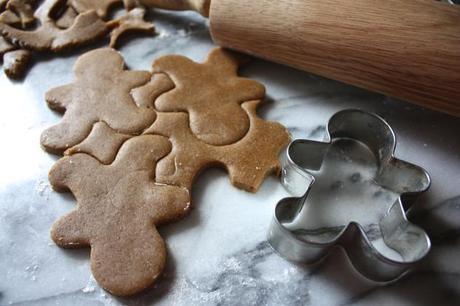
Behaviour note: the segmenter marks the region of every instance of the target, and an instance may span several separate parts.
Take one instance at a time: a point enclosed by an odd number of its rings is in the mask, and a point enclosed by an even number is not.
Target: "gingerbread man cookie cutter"
[[[282,256],[291,261],[306,263],[314,263],[326,256],[332,247],[339,246],[346,252],[354,268],[365,277],[376,282],[385,282],[394,281],[409,271],[410,267],[426,256],[431,246],[430,240],[425,231],[407,220],[406,214],[416,195],[427,190],[430,185],[430,178],[425,169],[395,158],[396,137],[390,126],[379,116],[358,110],[344,110],[333,115],[328,124],[324,142],[300,139],[292,142],[287,149],[283,160],[282,183],[293,196],[279,201],[276,206],[274,216],[269,229],[268,240],[274,249]]]

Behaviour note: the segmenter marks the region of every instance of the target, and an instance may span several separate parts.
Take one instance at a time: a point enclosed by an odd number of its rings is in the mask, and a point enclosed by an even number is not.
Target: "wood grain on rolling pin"
[[[330,78],[410,101],[423,106],[460,116],[460,7],[428,0],[261,0],[257,1],[237,0],[211,0],[210,16],[212,37],[218,44],[302,69]]]

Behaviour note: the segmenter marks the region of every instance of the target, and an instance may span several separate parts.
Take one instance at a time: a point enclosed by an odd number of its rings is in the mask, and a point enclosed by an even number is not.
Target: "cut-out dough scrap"
[[[112,163],[121,145],[127,140],[133,136],[130,135],[118,133],[112,129],[104,122],[97,122],[93,127],[89,136],[80,143],[64,152],[64,155],[72,155],[78,153],[86,153],[94,157],[104,164],[108,164]]]
[[[12,79],[18,79],[23,77],[29,63],[31,55],[31,52],[27,50],[16,50],[5,53],[3,57],[3,65],[4,71],[7,76]]]
[[[0,37],[0,56],[2,56],[7,52],[17,49],[18,48],[6,40],[1,36]]]
[[[0,15],[0,22],[5,22],[9,24],[21,26],[24,29],[33,24],[35,20],[34,11],[37,0],[9,0],[6,6],[7,11]],[[3,17],[4,13],[7,18]],[[17,19],[15,20],[14,18],[15,15]]]
[[[106,18],[111,8],[117,4],[121,3],[121,0],[70,0],[70,5],[76,10],[80,13],[85,13],[94,10],[99,17]]]
[[[190,196],[187,189],[175,186],[157,185],[154,181],[155,163],[170,151],[171,145],[165,137],[154,135],[145,135],[132,138],[123,144],[114,162],[109,165],[104,165],[91,156],[84,154],[77,154],[60,159],[51,170],[49,176],[51,185],[58,191],[71,191],[77,200],[77,208],[57,221],[53,226],[51,232],[52,239],[60,246],[70,248],[91,246],[91,268],[96,281],[104,288],[113,294],[122,296],[134,294],[150,286],[159,276],[163,270],[166,256],[165,245],[155,226],[173,221],[186,214],[190,206]]]
[[[163,112],[187,112],[190,117],[190,128],[197,137],[209,144],[216,145],[226,145],[234,143],[243,138],[249,130],[249,119],[241,104],[248,101],[262,99],[265,94],[265,87],[254,80],[238,77],[237,73],[238,67],[238,60],[236,55],[217,47],[209,53],[206,62],[199,64],[183,56],[171,55],[162,57],[153,62],[153,73],[161,72],[167,74],[172,80],[176,86],[173,90],[159,97],[155,103],[156,109]]]
[[[227,169],[232,184],[239,188],[252,192],[256,192],[266,176],[272,172],[279,174],[280,166],[278,158],[280,153],[288,144],[290,137],[286,129],[278,123],[265,121],[257,117],[256,110],[259,101],[253,101],[242,104],[250,119],[250,127],[246,136],[234,144],[223,146],[215,146],[207,144],[195,137],[190,131],[187,113],[158,113],[157,120],[144,132],[163,135],[169,138],[173,146],[171,153],[158,162],[156,172],[157,182],[166,184],[182,186],[190,189],[195,178],[200,171],[215,165],[221,165]]]
[[[140,107],[145,107],[154,108],[154,101],[162,94],[174,88],[174,84],[169,77],[161,73],[153,74],[153,75],[149,83],[141,87],[136,88],[132,90],[131,94],[136,103]]]
[[[61,112],[65,111],[63,118],[58,124],[49,128],[43,132],[41,139],[42,146],[51,153],[60,153],[84,140],[89,134],[94,123],[102,120],[119,133],[131,134],[139,134],[155,120],[156,114],[153,109],[139,108],[135,103],[130,93],[132,89],[146,84],[151,79],[151,74],[146,71],[134,71],[124,70],[124,60],[118,52],[109,48],[104,48],[88,52],[80,57],[74,66],[75,78],[72,83],[52,89],[46,93],[46,100],[50,108]]]
[[[121,36],[125,35],[128,33],[139,33],[154,34],[155,32],[153,24],[144,20],[145,9],[139,8],[135,8],[119,18],[112,20],[108,22],[108,26],[114,28],[110,34],[110,41],[109,46],[114,47],[116,46]]]
[[[66,29],[61,29],[56,25],[54,20],[50,17],[50,13],[54,10],[56,6],[61,4],[61,0],[46,0],[36,12],[35,17],[40,20],[41,25],[35,30],[28,31],[17,29],[7,24],[0,22],[0,31],[7,40],[13,41],[19,45],[28,49],[41,51],[48,50],[59,52],[74,47],[86,44],[104,35],[108,32],[108,28],[105,22],[100,19],[94,11],[88,11],[77,16],[72,26]]]
[[[111,8],[123,2],[124,7],[129,11],[139,4],[133,0],[70,0],[70,5],[76,9],[79,13],[83,13],[88,11],[95,10],[98,15],[103,18],[109,17],[108,16]]]

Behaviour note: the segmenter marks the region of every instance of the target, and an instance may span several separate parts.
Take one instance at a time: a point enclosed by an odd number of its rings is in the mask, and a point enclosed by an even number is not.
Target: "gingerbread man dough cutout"
[[[189,192],[184,188],[175,186],[157,185],[154,181],[154,171],[156,162],[171,150],[171,145],[165,137],[154,135],[144,135],[132,138],[123,144],[114,162],[109,165],[104,165],[88,154],[77,154],[60,159],[50,171],[49,178],[54,189],[58,191],[71,191],[77,200],[77,208],[57,221],[51,231],[52,239],[60,246],[67,248],[91,247],[91,267],[94,277],[101,286],[113,294],[122,296],[134,294],[151,285],[158,277],[164,268],[166,255],[164,242],[154,226],[173,221],[183,216],[188,211],[190,204]]]
[[[172,55],[159,58],[153,64],[153,73],[162,72],[172,79],[176,87],[169,92],[159,97],[155,102],[156,109],[162,112],[187,112],[190,117],[190,128],[198,138],[209,144],[216,145],[226,145],[234,143],[243,138],[249,130],[249,119],[245,111],[241,108],[241,104],[248,101],[262,99],[266,93],[263,85],[253,80],[242,78],[237,76],[238,60],[235,54],[217,47],[210,52],[205,63],[196,63],[183,56]]]
[[[120,133],[129,134],[139,134],[155,120],[156,116],[154,109],[137,107],[130,93],[132,89],[146,84],[151,79],[151,74],[146,71],[132,71],[124,70],[124,62],[122,57],[117,51],[107,48],[92,51],[85,54],[78,59],[74,68],[76,77],[73,83],[52,89],[46,95],[46,100],[50,108],[65,113],[60,123],[44,131],[41,138],[41,144],[48,151],[52,153],[60,153],[84,140],[89,134],[94,123],[103,121],[110,127]]]

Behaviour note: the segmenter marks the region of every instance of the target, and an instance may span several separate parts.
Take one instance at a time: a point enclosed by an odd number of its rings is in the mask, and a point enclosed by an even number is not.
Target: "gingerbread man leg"
[[[108,229],[101,234],[96,238],[92,239],[91,248],[91,267],[94,277],[103,288],[114,294],[124,296],[133,294],[142,290],[151,284],[153,280],[157,279],[163,270],[166,258],[166,250],[163,240],[157,231],[147,219],[143,222],[130,222],[115,232]]]

